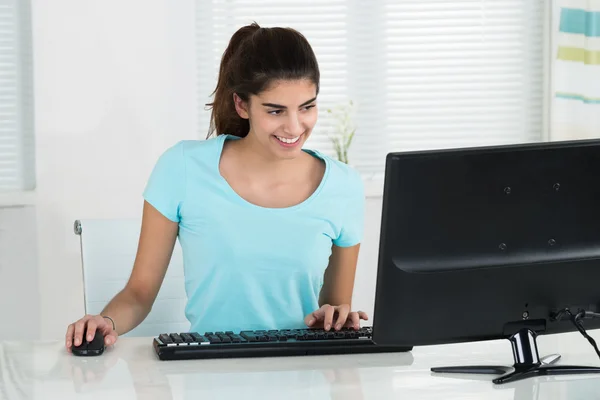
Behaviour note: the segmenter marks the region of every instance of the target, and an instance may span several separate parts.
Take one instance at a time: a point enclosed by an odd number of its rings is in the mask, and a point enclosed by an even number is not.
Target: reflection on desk
[[[600,377],[590,375],[529,379],[505,385],[493,385],[490,376],[432,375],[430,367],[437,365],[486,364],[506,364],[512,361],[509,344],[501,341],[436,346],[418,347],[409,353],[373,354],[172,361],[159,361],[151,346],[151,338],[127,338],[123,337],[100,357],[76,357],[66,352],[62,342],[4,342],[0,344],[0,399],[68,399],[73,398],[100,399],[262,399],[342,399],[346,400],[361,399],[415,398],[422,399],[583,399],[587,400],[600,399]],[[579,364],[600,365],[600,361],[592,351],[577,348],[577,353],[562,355],[561,364]]]

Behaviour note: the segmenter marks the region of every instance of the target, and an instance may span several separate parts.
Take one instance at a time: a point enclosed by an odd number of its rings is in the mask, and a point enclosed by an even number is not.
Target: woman
[[[367,319],[367,314],[350,310],[359,247],[363,232],[364,194],[360,176],[351,168],[316,151],[302,149],[317,120],[316,100],[319,89],[319,68],[311,46],[301,34],[292,29],[263,28],[253,24],[239,29],[232,37],[222,58],[212,109],[212,121],[207,141],[181,141],[166,151],[156,163],[145,190],[141,235],[133,269],[126,287],[111,300],[99,316],[86,316],[67,327],[66,348],[81,344],[86,326],[89,341],[100,328],[107,345],[114,344],[118,336],[135,328],[148,315],[163,280],[177,237],[182,247],[187,297],[186,315],[194,332],[322,327],[326,329],[339,329],[343,326],[359,328],[360,319]]]

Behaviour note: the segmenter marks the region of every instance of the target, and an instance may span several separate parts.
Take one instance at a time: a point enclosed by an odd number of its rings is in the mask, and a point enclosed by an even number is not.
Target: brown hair
[[[230,39],[228,46],[222,56],[216,88],[212,94],[214,98],[212,103],[206,104],[212,109],[210,126],[208,136],[226,134],[244,137],[249,133],[249,121],[240,117],[235,109],[233,94],[237,94],[243,101],[248,101],[250,94],[255,95],[266,89],[271,82],[278,80],[288,80],[309,79],[316,85],[318,94],[319,88],[320,74],[318,64],[313,50],[305,37],[295,29],[278,27],[262,28],[256,22],[238,29]]]

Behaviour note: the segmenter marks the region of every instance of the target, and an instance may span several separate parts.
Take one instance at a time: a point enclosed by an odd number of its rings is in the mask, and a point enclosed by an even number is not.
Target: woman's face
[[[291,81],[276,81],[258,95],[251,95],[248,104],[236,96],[234,98],[238,114],[243,118],[249,118],[250,130],[248,137],[260,144],[267,152],[277,158],[294,158],[300,154],[303,144],[309,137],[317,121],[316,90],[316,85],[309,80],[295,80]]]

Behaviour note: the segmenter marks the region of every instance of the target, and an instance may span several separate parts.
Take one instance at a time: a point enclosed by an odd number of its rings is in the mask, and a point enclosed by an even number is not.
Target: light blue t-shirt
[[[219,172],[219,166],[224,140],[236,140],[235,136],[221,135],[207,140],[181,141],[163,153],[154,168],[144,191],[144,199],[169,219],[179,223],[179,242],[182,248],[187,299],[186,316],[190,320],[192,332],[231,331],[270,329],[305,328],[304,316],[319,308],[318,299],[333,244],[342,247],[357,245],[362,239],[364,218],[364,191],[361,177],[354,169],[317,151],[303,150],[325,161],[326,168],[322,181],[314,193],[300,204],[286,208],[265,208],[250,203],[237,194]]]

